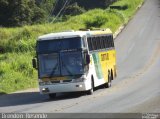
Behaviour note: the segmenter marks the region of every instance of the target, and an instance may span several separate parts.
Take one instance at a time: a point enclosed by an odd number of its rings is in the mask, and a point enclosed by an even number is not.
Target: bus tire
[[[52,99],[56,97],[56,93],[51,93],[50,95],[49,93],[49,98]]]
[[[109,82],[105,83],[105,88],[110,88],[111,86],[111,84],[112,78],[110,73],[108,76],[108,81]]]
[[[88,95],[92,95],[94,91],[94,85],[93,78],[92,76],[91,85],[91,89],[87,91],[87,93]]]
[[[111,69],[111,80],[113,80],[114,79],[113,72]]]

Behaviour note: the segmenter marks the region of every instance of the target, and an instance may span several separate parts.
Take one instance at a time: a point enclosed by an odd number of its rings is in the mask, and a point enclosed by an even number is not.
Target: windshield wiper
[[[70,75],[74,75],[73,74],[67,67],[63,61],[62,60],[62,64],[66,70]]]
[[[58,65],[58,62],[56,65],[52,70],[51,75],[50,73],[50,78],[54,75]]]

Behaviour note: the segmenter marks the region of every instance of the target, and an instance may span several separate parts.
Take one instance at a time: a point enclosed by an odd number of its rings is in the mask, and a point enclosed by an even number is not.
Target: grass
[[[36,79],[37,75],[36,71],[32,68],[31,63],[31,61],[33,54],[28,52],[29,53],[23,53],[25,54],[19,53],[6,53],[2,55],[0,55],[0,85],[0,92],[4,92],[7,93],[18,90],[35,87],[37,86],[37,82]]]
[[[14,28],[0,28],[0,94],[4,93],[8,93],[29,88],[37,87],[38,86],[37,81],[37,72],[32,68],[31,64],[31,60],[32,58],[35,54],[35,45],[37,37],[44,34],[61,31],[73,29],[73,30],[77,30],[81,28],[109,28],[114,32],[122,25],[127,23],[132,16],[133,16],[137,9],[138,5],[142,4],[143,0],[118,0],[117,2],[112,5],[125,6],[126,4],[127,8],[126,10],[112,10],[108,8],[104,10],[102,9],[97,9],[91,10],[83,14],[72,17],[71,17],[67,20],[63,22],[59,22],[51,24],[45,24],[29,26],[26,26]]]
[[[117,13],[122,15],[124,19],[124,22],[127,23],[131,17],[135,14],[135,10],[140,6],[138,5],[142,5],[144,1],[145,0],[118,0],[117,2],[113,3],[113,5],[118,6],[126,6],[129,8],[125,10],[117,10],[119,11],[115,10],[116,13],[117,11]]]

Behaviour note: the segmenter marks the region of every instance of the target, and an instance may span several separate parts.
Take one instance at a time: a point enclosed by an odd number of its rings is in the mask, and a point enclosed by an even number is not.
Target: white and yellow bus
[[[92,94],[95,87],[102,85],[106,87],[111,87],[111,82],[116,76],[116,53],[114,45],[113,37],[112,32],[108,29],[103,30],[97,30],[89,31],[91,30],[81,31],[74,31],[54,33],[49,34],[39,37],[37,41],[36,54],[38,55],[32,60],[33,64],[33,67],[38,70],[39,86],[41,94],[49,94],[49,97],[52,98],[56,96],[56,93],[63,92],[68,92],[85,91],[89,94]]]

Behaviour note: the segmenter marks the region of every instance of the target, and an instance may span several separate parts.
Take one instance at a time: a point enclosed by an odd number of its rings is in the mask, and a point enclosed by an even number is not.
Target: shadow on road
[[[34,104],[41,103],[45,103],[51,101],[58,101],[70,99],[77,98],[85,95],[83,94],[85,93],[67,93],[57,94],[57,97],[53,99],[51,99],[47,96],[49,95],[42,95],[38,92],[23,92],[25,93],[20,93],[6,94],[0,95],[0,107],[14,106],[23,105]]]
[[[50,99],[48,95],[42,95],[38,92],[19,92],[21,93],[6,94],[0,95],[0,107],[15,106],[24,105],[33,104],[42,103],[46,103],[52,101],[60,101],[67,100],[75,98],[78,98],[83,96],[87,96],[86,92],[79,92],[63,93],[58,93],[56,97],[54,99]],[[96,89],[97,90],[105,88],[102,86],[100,86],[96,88],[95,91],[96,93]]]
[[[23,105],[36,103],[40,103],[47,98],[46,96],[42,96],[37,92],[23,92],[25,93],[21,93],[5,94],[0,96],[0,107],[12,106]]]

